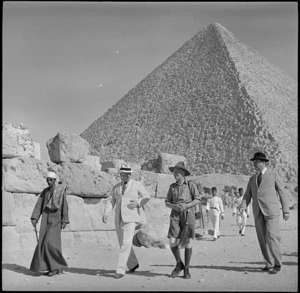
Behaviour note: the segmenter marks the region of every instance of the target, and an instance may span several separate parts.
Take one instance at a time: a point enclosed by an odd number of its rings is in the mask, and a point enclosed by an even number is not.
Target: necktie
[[[122,186],[122,195],[123,195],[126,189],[127,183],[128,182],[124,182]]]
[[[263,175],[261,171],[258,176],[258,187],[260,186],[262,179],[262,177]]]

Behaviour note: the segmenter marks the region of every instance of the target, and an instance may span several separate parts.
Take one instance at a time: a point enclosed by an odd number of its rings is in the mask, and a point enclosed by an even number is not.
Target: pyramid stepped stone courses
[[[187,158],[191,171],[197,175],[213,173],[225,173],[250,175],[255,171],[249,159],[256,151],[265,151],[269,157],[271,164],[276,167],[286,181],[296,180],[298,171],[297,158],[298,143],[297,138],[297,87],[296,82],[283,73],[257,52],[242,43],[230,32],[218,23],[213,23],[203,29],[186,43],[132,89],[100,118],[81,134],[93,148],[92,154],[97,154],[104,160],[122,159],[126,161],[139,162],[143,159],[155,159],[155,155],[160,152],[181,155]]]

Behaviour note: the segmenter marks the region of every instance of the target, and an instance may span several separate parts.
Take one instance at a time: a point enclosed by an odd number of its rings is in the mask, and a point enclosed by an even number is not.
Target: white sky
[[[29,129],[33,140],[41,144],[41,155],[43,160],[49,160],[46,141],[63,131],[70,133],[80,134],[100,117],[132,88],[203,28],[214,21],[219,23],[236,35],[238,39],[261,54],[295,80],[297,80],[298,59],[298,2],[139,2],[3,2],[3,122],[24,123]]]

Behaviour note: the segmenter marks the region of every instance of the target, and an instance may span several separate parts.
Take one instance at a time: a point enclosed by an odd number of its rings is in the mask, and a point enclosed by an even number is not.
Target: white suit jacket
[[[111,210],[115,207],[117,200],[121,200],[121,207],[120,205],[122,219],[124,223],[133,222],[140,222],[140,216],[138,212],[138,208],[130,209],[127,206],[131,200],[136,200],[138,204],[138,207],[141,207],[147,203],[150,198],[149,194],[141,182],[130,179],[127,184],[126,190],[122,196],[122,181],[114,186],[113,187],[110,194],[110,200],[107,201],[105,209],[104,215],[108,215]]]

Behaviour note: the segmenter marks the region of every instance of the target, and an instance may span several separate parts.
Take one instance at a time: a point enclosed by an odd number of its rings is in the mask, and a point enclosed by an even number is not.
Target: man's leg
[[[242,225],[241,234],[244,235],[245,233],[246,226],[247,220],[247,216],[246,212],[244,212],[241,217],[242,221]]]
[[[173,254],[175,258],[176,262],[176,266],[174,270],[172,271],[171,276],[174,277],[178,276],[180,272],[180,271],[184,269],[184,265],[181,259],[179,246],[178,243],[179,243],[178,239],[171,237],[170,240],[170,247]]]
[[[280,239],[281,241],[280,232],[279,216],[273,216],[266,219],[267,240],[267,244],[269,248],[269,251],[272,256],[270,256],[270,258],[274,258],[274,262],[275,266],[280,266],[282,265],[281,256]]]
[[[188,239],[188,241],[185,247],[185,261],[184,274],[184,278],[189,279],[191,278],[191,276],[189,272],[189,268],[192,252],[192,247],[190,243],[190,239]]]
[[[219,212],[215,211],[214,214],[214,238],[218,238],[219,235],[220,237],[220,228],[219,230],[220,224],[220,216]]]
[[[126,267],[127,261],[128,263],[129,258],[132,248],[132,240],[134,235],[135,227],[136,224],[133,222],[129,223],[122,223],[120,227],[120,232],[122,233],[119,233],[121,237],[118,236],[120,244],[120,251],[119,256],[116,273],[119,274],[125,275]],[[131,261],[134,261],[135,254],[134,256],[132,254],[133,260]]]
[[[266,261],[268,267],[273,267],[274,265],[274,260],[270,253],[266,238],[267,236],[266,222],[263,215],[261,211],[259,211],[259,213],[257,217],[255,217],[255,226],[258,239],[262,254]]]

